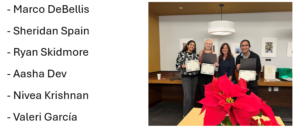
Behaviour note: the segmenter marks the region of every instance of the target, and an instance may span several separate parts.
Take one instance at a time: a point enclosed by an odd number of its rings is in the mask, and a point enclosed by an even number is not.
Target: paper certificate
[[[200,70],[199,61],[200,60],[188,60],[190,61],[185,61],[186,67],[186,72],[200,71],[198,70]]]
[[[239,79],[242,78],[247,81],[255,81],[256,79],[256,71],[252,70],[240,70],[239,73]]]
[[[275,66],[264,66],[264,79],[275,79],[276,75],[275,76],[276,71],[275,70]]]
[[[202,63],[201,74],[214,75],[215,69],[215,68],[214,64],[212,64]]]

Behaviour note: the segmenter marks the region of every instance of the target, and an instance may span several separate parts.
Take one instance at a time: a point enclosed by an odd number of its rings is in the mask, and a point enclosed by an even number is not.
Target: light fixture
[[[226,21],[222,20],[222,6],[223,8],[224,4],[219,4],[219,5],[221,8],[221,20],[219,21],[213,21],[208,23],[208,33],[214,35],[229,35],[235,33],[234,24],[235,26],[234,22],[228,21]]]
[[[179,9],[183,9],[183,7],[179,7]]]

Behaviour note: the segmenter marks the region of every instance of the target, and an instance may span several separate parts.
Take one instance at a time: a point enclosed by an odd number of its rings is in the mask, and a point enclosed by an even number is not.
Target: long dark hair
[[[226,59],[229,60],[234,56],[232,55],[230,45],[229,47],[228,43],[223,43],[220,49],[220,52],[219,61],[222,61],[223,59],[224,54],[223,54],[222,50],[224,47],[226,45],[228,49],[228,51]]]
[[[194,42],[195,46],[195,50],[194,48],[193,53],[196,53],[196,42],[192,40],[191,40],[187,42],[186,46],[184,46],[181,52],[187,51],[188,50],[187,45],[188,45],[192,42]]]

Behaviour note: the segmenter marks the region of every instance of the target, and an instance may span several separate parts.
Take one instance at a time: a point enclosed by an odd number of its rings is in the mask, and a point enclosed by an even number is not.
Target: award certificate
[[[247,81],[255,81],[256,79],[256,71],[252,70],[240,70],[239,73],[239,79],[242,78]]]
[[[190,61],[185,61],[186,67],[186,72],[188,72],[199,71],[200,69],[199,60],[188,60]]]
[[[215,69],[215,68],[214,64],[202,63],[201,74],[212,75],[214,75]]]
[[[264,66],[264,79],[275,79],[276,75],[275,76],[276,73],[275,66]]]

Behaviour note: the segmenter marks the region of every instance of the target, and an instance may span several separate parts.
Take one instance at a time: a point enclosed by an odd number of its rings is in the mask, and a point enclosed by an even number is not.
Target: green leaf
[[[227,116],[223,119],[222,123],[224,124],[228,123],[226,122],[231,120],[229,120],[229,116]]]
[[[226,126],[232,126],[232,124],[230,120],[228,120],[226,124]]]

